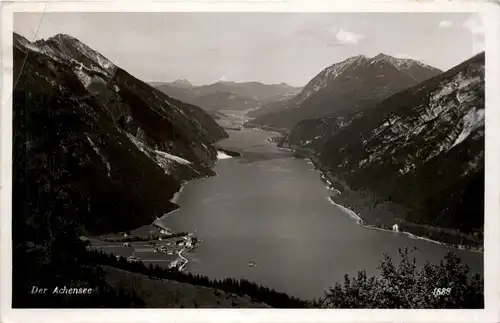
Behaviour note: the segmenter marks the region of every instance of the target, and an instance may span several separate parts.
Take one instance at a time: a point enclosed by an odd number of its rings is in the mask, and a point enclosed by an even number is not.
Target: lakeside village
[[[175,269],[182,271],[189,261],[183,256],[183,252],[188,252],[194,249],[200,242],[193,233],[181,232],[174,232],[155,222],[151,225],[145,226],[135,230],[131,231],[109,234],[93,238],[81,237],[90,243],[89,248],[96,249],[115,255],[118,260],[125,259],[129,262],[137,262],[165,264],[171,269]]]

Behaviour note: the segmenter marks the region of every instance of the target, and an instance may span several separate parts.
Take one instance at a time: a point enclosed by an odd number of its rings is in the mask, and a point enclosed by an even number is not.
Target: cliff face
[[[180,181],[213,174],[211,169],[218,153],[211,143],[228,136],[207,113],[199,108],[173,99],[134,77],[76,39],[66,35],[60,35],[33,43],[14,33],[14,83],[13,102],[14,124],[14,188],[23,196],[25,203],[41,203],[39,196],[45,184],[47,191],[56,187],[63,189],[60,198],[84,213],[81,225],[87,230],[94,232],[114,231],[147,223],[176,207],[169,199],[179,189]],[[14,212],[28,212],[16,207]],[[25,217],[30,214],[17,214],[14,216]],[[46,203],[57,203],[53,198]]]
[[[324,69],[310,81],[299,94],[289,99],[271,103],[263,108],[253,111],[249,115],[257,118],[251,124],[291,129],[297,123],[306,119],[330,116],[336,117],[370,108],[377,102],[399,91],[414,85],[440,73],[440,70],[413,60],[401,59],[382,54],[373,57],[369,58],[362,55],[349,58],[341,62],[336,63]]]
[[[342,119],[336,118],[310,120],[299,123],[282,143],[286,146],[312,148],[316,153],[318,159],[338,177],[345,181],[355,190],[369,192],[373,201],[395,203],[404,207],[396,218],[388,212],[376,216],[395,222],[400,221],[456,229],[464,232],[481,231],[484,219],[484,94],[484,52],[446,72],[404,91],[400,92],[377,104],[375,108]]]

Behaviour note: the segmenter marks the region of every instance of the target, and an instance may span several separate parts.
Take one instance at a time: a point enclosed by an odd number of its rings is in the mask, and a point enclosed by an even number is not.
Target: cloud
[[[452,22],[447,20],[444,20],[440,22],[439,25],[440,28],[449,28],[453,26],[453,23]]]
[[[484,27],[478,15],[472,15],[464,22],[463,27],[468,30],[474,35],[480,35],[484,34]]]
[[[360,40],[364,39],[365,37],[364,35],[358,34],[340,29],[339,29],[335,35],[337,42],[337,44],[346,44],[353,45],[358,44]]]
[[[483,24],[478,14],[473,14],[464,22],[463,27],[468,30],[471,34],[472,38],[472,50],[474,54],[485,51],[485,29]]]

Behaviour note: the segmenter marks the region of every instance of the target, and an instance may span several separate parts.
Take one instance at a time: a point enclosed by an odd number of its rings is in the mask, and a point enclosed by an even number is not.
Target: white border
[[[497,140],[500,127],[499,88],[499,78],[500,74],[498,48],[500,7],[489,3],[438,3],[371,1],[300,1],[258,0],[251,2],[238,2],[230,0],[182,2],[168,1],[161,2],[132,1],[96,2],[32,2],[2,3],[2,91],[0,116],[1,134],[0,149],[1,167],[0,171],[1,189],[0,195],[1,275],[1,302],[0,313],[2,322],[135,322],[139,321],[158,322],[172,321],[179,322],[383,322],[393,321],[416,322],[481,322],[500,322],[500,260],[500,197],[499,146]],[[485,310],[273,310],[192,309],[100,310],[11,310],[11,198],[12,104],[11,100],[12,86],[12,46],[13,12],[33,11],[69,12],[73,11],[142,12],[162,11],[181,12],[199,11],[212,12],[442,12],[479,12],[485,24],[486,36],[486,170],[485,246]]]

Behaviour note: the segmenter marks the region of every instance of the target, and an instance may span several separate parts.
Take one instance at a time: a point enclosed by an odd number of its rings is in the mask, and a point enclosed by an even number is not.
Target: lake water
[[[322,296],[325,289],[337,282],[342,282],[344,274],[356,274],[358,270],[364,268],[370,274],[378,274],[377,268],[385,253],[398,260],[398,248],[418,248],[414,255],[420,263],[427,261],[438,263],[448,251],[452,250],[476,272],[483,273],[483,254],[458,250],[395,233],[378,231],[360,226],[342,210],[328,202],[329,192],[320,178],[320,173],[314,171],[306,159],[293,159],[291,155],[265,140],[276,134],[259,130],[245,129],[241,131],[228,131],[231,137],[217,144],[223,147],[244,152],[242,157],[220,160],[215,168],[218,176],[191,182],[185,185],[177,200],[181,208],[162,218],[163,224],[176,231],[194,231],[196,236],[203,240],[199,247],[186,255],[189,260],[186,269],[191,272],[205,275],[211,278],[243,278],[306,299]],[[256,262],[255,268],[247,266],[250,261]]]

